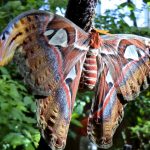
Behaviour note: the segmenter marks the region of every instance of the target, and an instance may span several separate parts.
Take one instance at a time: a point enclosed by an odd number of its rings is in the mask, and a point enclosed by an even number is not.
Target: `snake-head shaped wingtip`
[[[49,148],[50,146],[52,150],[63,150],[65,148],[66,144],[66,139],[64,140],[60,138],[53,136],[51,139],[50,143],[49,141]]]
[[[110,149],[108,148],[112,147],[113,144],[112,139],[112,138],[108,140],[107,138],[103,137],[96,142],[96,143],[93,141],[99,148],[104,149]]]
[[[47,126],[45,129],[42,129],[41,133],[49,147],[53,150],[64,150],[66,145],[67,133],[66,129],[67,131],[69,127],[69,125],[66,125],[63,131],[63,128],[62,130],[63,122],[61,125],[57,125],[57,129],[56,130],[52,128],[54,127]]]
[[[102,149],[110,149],[108,148],[112,147],[113,143],[112,138],[113,140],[113,136],[108,136],[110,135],[104,136],[100,136],[96,135],[98,136],[96,139],[95,134],[100,134],[100,135],[102,134],[98,132],[104,132],[102,131],[98,130],[100,131],[96,131],[98,133],[93,132],[95,131],[90,132],[88,130],[89,139],[96,145],[98,145],[96,146]]]
[[[66,99],[66,95],[64,89],[62,88],[58,88],[51,92],[51,94],[47,97],[42,99],[38,99],[37,102],[37,118],[39,129],[40,127],[42,137],[44,138],[46,142],[52,150],[62,150],[65,148],[68,131],[71,117],[71,114],[72,108],[69,103],[67,103]]]
[[[0,66],[3,66],[9,63],[13,57],[14,53],[14,51],[12,47],[10,45],[9,47],[8,40],[7,35],[8,37],[7,33],[2,33],[0,36]]]

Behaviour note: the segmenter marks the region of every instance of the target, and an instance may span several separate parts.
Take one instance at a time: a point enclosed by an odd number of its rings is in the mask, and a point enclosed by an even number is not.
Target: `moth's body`
[[[80,82],[79,89],[84,89],[93,90],[96,84],[97,78],[98,76],[97,75],[98,71],[97,62],[98,49],[89,49],[89,51],[87,53],[86,58],[84,62],[83,69]]]
[[[22,14],[12,21],[2,33],[0,37],[0,66],[7,64],[11,59],[15,52],[15,58],[19,69],[26,82],[32,90],[34,95],[38,95],[40,97],[37,101],[37,115],[39,127],[42,135],[48,144],[53,150],[58,149],[64,149],[72,112],[74,102],[79,84],[79,80],[82,86],[86,86],[90,89],[95,91],[95,95],[93,101],[87,129],[90,139],[100,147],[103,148],[109,148],[112,143],[112,137],[122,118],[124,107],[124,103],[133,99],[138,95],[141,89],[145,89],[149,86],[150,70],[150,39],[132,35],[110,35],[101,37],[102,41],[97,46],[93,33],[89,34],[82,30],[70,21],[60,16],[42,11],[31,11]]]

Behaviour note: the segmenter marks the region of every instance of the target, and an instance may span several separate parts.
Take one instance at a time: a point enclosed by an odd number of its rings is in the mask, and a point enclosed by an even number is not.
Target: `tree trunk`
[[[69,0],[66,12],[66,18],[67,18],[73,22],[81,28],[87,32],[90,31],[90,30],[92,26],[92,21],[93,21],[92,19],[95,13],[95,9],[97,2],[97,0]]]
[[[134,26],[137,27],[137,23],[135,15],[134,10],[131,10],[130,12],[131,14],[130,15],[132,19],[133,23]],[[134,3],[130,0],[127,0],[128,5],[129,4],[133,4]]]

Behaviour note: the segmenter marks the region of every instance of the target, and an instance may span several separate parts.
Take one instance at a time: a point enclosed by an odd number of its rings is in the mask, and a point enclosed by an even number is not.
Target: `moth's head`
[[[0,36],[0,66],[3,66],[9,63],[9,60],[10,62],[13,56],[15,51],[15,47],[13,47],[13,43],[11,43],[10,36],[10,35],[8,31],[4,31]]]

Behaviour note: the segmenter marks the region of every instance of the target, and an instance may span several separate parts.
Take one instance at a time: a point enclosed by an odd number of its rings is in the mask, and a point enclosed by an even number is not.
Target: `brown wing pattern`
[[[91,113],[89,117],[88,128],[88,132],[90,139],[100,147],[105,149],[109,148],[112,144],[112,138],[116,130],[122,119],[125,103],[136,98],[139,94],[141,90],[145,89],[149,86],[150,76],[150,39],[132,35],[110,35],[103,37],[103,46],[99,50],[99,55],[97,59],[99,66],[99,70],[98,81],[95,89],[96,93],[93,101]]]
[[[37,100],[37,113],[38,123],[42,134],[44,138],[52,149],[63,149],[65,145],[73,107],[74,102],[78,86],[83,64],[89,45],[89,35],[83,31],[74,24],[65,18],[42,11],[30,11],[25,13],[24,13],[14,19],[6,28],[2,33],[0,37],[0,66],[7,64],[11,59],[15,52],[15,59],[20,71],[26,82],[32,90],[35,95],[38,95],[39,100]]]

